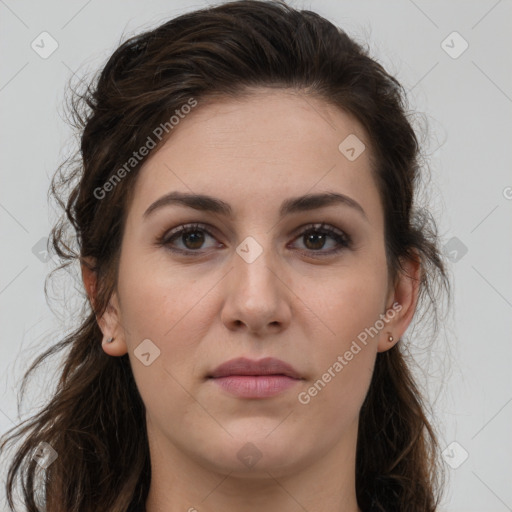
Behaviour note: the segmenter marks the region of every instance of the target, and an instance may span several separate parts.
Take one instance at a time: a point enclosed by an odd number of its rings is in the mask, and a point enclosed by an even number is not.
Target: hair
[[[38,511],[42,500],[51,512],[123,512],[139,507],[143,510],[151,479],[151,472],[144,403],[140,397],[127,355],[111,358],[101,348],[102,333],[96,319],[102,315],[117,284],[117,272],[124,224],[139,169],[147,157],[141,159],[110,191],[107,199],[98,199],[95,191],[113,177],[152,133],[193,97],[200,104],[220,98],[240,99],[259,86],[292,90],[323,101],[354,116],[367,132],[374,160],[372,169],[384,209],[386,256],[390,279],[396,279],[405,259],[421,262],[418,303],[432,310],[437,333],[438,300],[444,290],[450,293],[448,276],[439,245],[436,223],[426,209],[415,206],[417,187],[422,174],[421,147],[409,118],[404,87],[369,55],[369,50],[315,12],[296,9],[280,1],[234,1],[187,13],[124,41],[82,91],[73,90],[69,107],[74,127],[79,130],[80,146],[73,158],[61,165],[53,176],[50,192],[64,211],[51,231],[50,242],[62,264],[60,269],[76,261],[96,272],[97,288],[94,301],[83,300],[86,313],[79,326],[37,358],[24,375],[22,390],[34,370],[51,355],[66,351],[54,394],[41,410],[10,430],[0,446],[2,453],[15,439],[21,440],[7,471],[6,491],[10,510],[15,510],[13,495],[19,485],[25,511]],[[403,342],[377,355],[369,390],[360,411],[356,458],[356,497],[361,510],[419,512],[436,511],[443,490],[444,476],[436,430],[427,418],[427,405],[413,375]],[[41,442],[49,443],[59,456],[43,473],[31,456]],[[156,145],[156,150],[167,140],[164,136]]]

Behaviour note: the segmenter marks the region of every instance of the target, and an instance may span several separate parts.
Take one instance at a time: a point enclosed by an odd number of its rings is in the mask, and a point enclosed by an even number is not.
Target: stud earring
[[[113,342],[114,338],[112,337],[111,337],[107,339],[106,342],[107,344]]]
[[[393,336],[389,336],[388,339],[388,340],[390,343],[394,340]]]

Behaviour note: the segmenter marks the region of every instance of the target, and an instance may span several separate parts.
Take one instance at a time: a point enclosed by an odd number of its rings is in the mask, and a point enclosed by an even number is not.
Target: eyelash
[[[327,235],[332,238],[338,243],[338,247],[329,251],[299,250],[300,253],[310,256],[323,258],[334,255],[344,250],[352,248],[352,240],[350,236],[327,225],[322,224],[310,224],[293,239],[295,240],[308,234],[317,233]],[[182,235],[200,231],[215,239],[215,237],[208,229],[206,225],[198,223],[181,225],[170,232],[166,232],[157,239],[157,246],[164,246],[172,252],[181,254],[187,256],[193,256],[198,254],[205,254],[197,250],[188,249],[184,250],[171,247],[171,243]]]

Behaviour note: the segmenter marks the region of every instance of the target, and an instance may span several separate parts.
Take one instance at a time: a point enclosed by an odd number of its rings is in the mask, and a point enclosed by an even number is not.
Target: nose
[[[285,275],[277,257],[268,246],[255,245],[253,240],[250,250],[254,254],[240,250],[233,254],[233,267],[225,280],[225,298],[221,314],[221,318],[225,326],[231,330],[245,330],[249,333],[258,335],[275,334],[288,327],[291,317],[291,300],[294,295],[285,282]],[[262,252],[253,260],[255,250]]]

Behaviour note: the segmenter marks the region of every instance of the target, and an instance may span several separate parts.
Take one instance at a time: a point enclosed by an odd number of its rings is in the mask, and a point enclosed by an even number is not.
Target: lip
[[[238,358],[230,360],[222,364],[209,374],[207,378],[232,395],[243,398],[267,398],[281,393],[297,384],[303,378],[293,366],[279,359],[269,357],[258,360],[253,360],[245,358]]]
[[[268,357],[258,360],[253,360],[241,357],[229,360],[219,366],[207,376],[213,378],[232,376],[254,376],[277,375],[282,375],[296,379],[301,379],[302,377],[294,367],[283,361],[272,357]]]

